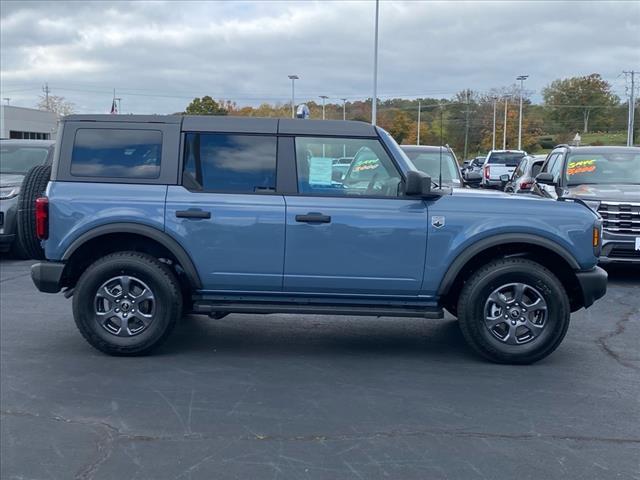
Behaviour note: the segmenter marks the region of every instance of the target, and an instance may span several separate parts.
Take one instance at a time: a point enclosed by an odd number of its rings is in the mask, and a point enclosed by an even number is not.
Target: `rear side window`
[[[162,145],[162,132],[157,130],[127,129],[77,129],[73,147],[71,166],[71,175],[87,177],[120,177],[136,179],[153,179],[159,177]]]
[[[221,134],[187,133],[185,144],[185,162],[184,173],[193,179],[201,190],[226,193],[256,193],[275,192],[276,184],[276,152],[277,140],[275,136]]]

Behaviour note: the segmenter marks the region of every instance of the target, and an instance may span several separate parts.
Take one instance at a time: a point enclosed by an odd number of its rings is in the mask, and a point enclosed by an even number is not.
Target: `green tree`
[[[197,97],[192,100],[185,110],[185,114],[194,115],[227,115],[228,111],[226,108],[209,96],[205,96],[201,98]]]
[[[555,80],[542,91],[545,104],[549,109],[549,116],[551,120],[562,124],[565,130],[573,130],[582,129],[583,133],[588,133],[590,125],[607,126],[610,121],[610,110],[619,103],[619,99],[611,90],[611,85],[598,74]]]

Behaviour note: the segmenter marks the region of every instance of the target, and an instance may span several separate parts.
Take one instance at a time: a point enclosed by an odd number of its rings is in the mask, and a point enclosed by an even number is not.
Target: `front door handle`
[[[331,223],[331,216],[325,215],[318,213],[309,213],[305,215],[296,215],[295,218],[296,222],[313,223]]]
[[[191,209],[187,210],[176,211],[175,215],[179,218],[184,218],[205,219],[211,219],[211,213],[207,211]]]

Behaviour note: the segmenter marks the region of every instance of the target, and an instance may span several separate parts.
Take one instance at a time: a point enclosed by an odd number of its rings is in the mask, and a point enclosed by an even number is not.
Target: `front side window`
[[[277,141],[275,136],[246,135],[209,133],[187,133],[185,141],[185,162],[184,173],[190,175],[203,190],[224,193],[257,193],[274,192],[276,187],[276,151]]]
[[[326,138],[296,137],[296,155],[299,192],[304,194],[338,196],[374,196],[393,197],[397,196],[401,179],[400,174],[379,141],[374,139]]]
[[[97,177],[117,177],[137,179],[153,179],[159,177],[162,145],[162,132],[157,130],[126,129],[77,129],[75,136],[71,164],[71,172],[72,176]]]

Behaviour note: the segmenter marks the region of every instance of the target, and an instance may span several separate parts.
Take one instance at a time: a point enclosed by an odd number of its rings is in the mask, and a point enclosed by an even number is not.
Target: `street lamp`
[[[341,99],[343,102],[343,120],[346,120],[346,104],[347,98],[341,98]]]
[[[520,95],[519,116],[518,139],[518,150],[521,150],[522,130],[523,105],[523,83],[528,77],[528,75],[520,75],[515,79],[520,81]]]
[[[503,132],[503,150],[506,150],[507,122],[508,101],[510,97],[510,95],[505,95],[504,119]]]
[[[376,0],[375,19],[375,28],[374,51],[374,60],[373,83],[372,113],[372,118],[371,122],[375,127],[377,116],[377,81],[378,47],[378,29],[379,7],[379,0]]]
[[[296,75],[288,75],[288,77],[291,81],[292,88],[291,99],[291,117],[295,119],[295,80],[299,79],[300,78]]]
[[[325,120],[325,100],[330,97],[324,95],[320,95],[320,97],[322,100],[322,119]]]
[[[496,144],[496,110],[498,97],[496,96],[492,96],[493,102],[493,125],[492,146],[492,150],[495,150]]]

